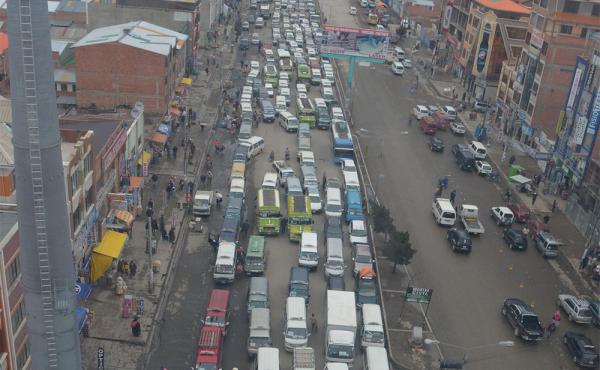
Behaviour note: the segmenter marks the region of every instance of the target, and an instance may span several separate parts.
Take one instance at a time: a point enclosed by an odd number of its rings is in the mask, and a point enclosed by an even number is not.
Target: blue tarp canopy
[[[85,322],[87,318],[87,311],[83,308],[81,306],[77,306],[76,308],[76,312],[77,324],[80,334],[84,326]]]
[[[171,128],[167,124],[161,123],[157,129],[157,131],[162,133],[168,136],[170,136],[171,132]]]
[[[91,284],[80,283],[76,283],[75,286],[75,290],[77,297],[78,300],[86,300],[90,296],[92,288]]]

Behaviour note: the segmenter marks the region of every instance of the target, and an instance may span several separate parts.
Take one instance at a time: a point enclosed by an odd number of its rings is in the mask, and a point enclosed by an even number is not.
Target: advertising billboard
[[[384,61],[386,57],[389,44],[390,33],[387,31],[383,31],[371,29],[364,29],[324,25],[320,51],[322,55],[332,54],[340,56],[355,57],[373,60],[379,60]]]

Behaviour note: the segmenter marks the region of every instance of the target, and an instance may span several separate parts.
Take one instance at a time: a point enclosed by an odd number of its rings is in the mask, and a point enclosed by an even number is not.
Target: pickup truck
[[[476,235],[483,234],[485,230],[482,224],[478,219],[478,207],[474,205],[462,204],[459,208],[459,216],[462,223],[465,229],[469,234]]]
[[[307,347],[295,347],[293,354],[293,370],[316,370],[315,358],[315,354],[313,348]]]

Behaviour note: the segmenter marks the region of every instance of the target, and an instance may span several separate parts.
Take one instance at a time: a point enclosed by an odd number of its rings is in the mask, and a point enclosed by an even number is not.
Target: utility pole
[[[148,216],[147,222],[148,226],[146,232],[146,239],[147,249],[149,257],[149,273],[148,290],[151,295],[154,291],[154,274],[152,266],[152,261],[154,242],[152,239],[152,217]]]

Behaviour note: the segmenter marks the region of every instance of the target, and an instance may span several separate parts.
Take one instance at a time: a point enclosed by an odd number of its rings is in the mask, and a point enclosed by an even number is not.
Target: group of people
[[[580,270],[589,272],[593,281],[595,282],[597,286],[600,286],[600,245],[594,247],[589,247],[585,249],[579,265]]]
[[[130,278],[134,278],[137,272],[137,263],[133,259],[131,260],[119,260],[117,264],[117,273],[123,276]]]

